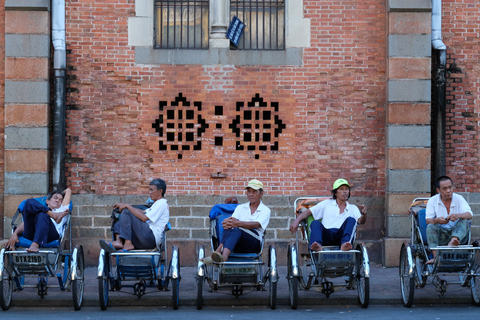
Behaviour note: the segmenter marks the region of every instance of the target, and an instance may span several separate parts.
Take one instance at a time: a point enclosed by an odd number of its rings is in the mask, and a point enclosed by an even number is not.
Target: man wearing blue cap
[[[350,186],[347,180],[343,179],[338,179],[334,182],[332,191],[333,199],[325,200],[299,214],[294,222],[290,225],[290,230],[293,234],[298,229],[299,223],[312,214],[315,220],[310,225],[310,248],[314,251],[321,251],[323,246],[331,246],[340,245],[340,250],[347,251],[352,249],[352,240],[354,231],[357,224],[364,224],[366,221],[366,206],[360,205],[361,210],[356,206],[348,202],[350,195]]]

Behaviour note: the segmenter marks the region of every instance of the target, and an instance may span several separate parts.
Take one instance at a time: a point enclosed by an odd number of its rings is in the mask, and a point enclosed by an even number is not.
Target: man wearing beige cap
[[[217,249],[213,252],[211,257],[206,257],[203,262],[210,265],[213,261],[218,262],[223,262],[227,260],[232,251],[239,253],[251,253],[260,251],[263,234],[269,223],[271,212],[269,208],[262,203],[261,199],[263,195],[263,183],[256,179],[250,180],[245,188],[247,197],[249,202],[237,206],[231,217],[225,219],[222,224],[224,231],[222,239]]]
[[[311,250],[316,251],[321,251],[323,246],[331,246],[340,245],[340,250],[347,251],[352,249],[352,239],[357,223],[361,225],[366,222],[366,206],[360,205],[361,210],[356,206],[348,202],[350,195],[350,186],[347,180],[343,179],[338,179],[334,182],[332,191],[333,199],[325,200],[299,214],[290,227],[290,230],[293,234],[298,228],[300,222],[312,214],[315,220],[310,225],[310,237],[309,241]]]

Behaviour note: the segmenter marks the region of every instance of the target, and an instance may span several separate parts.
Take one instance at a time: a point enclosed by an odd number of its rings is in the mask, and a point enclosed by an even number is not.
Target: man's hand
[[[55,212],[51,211],[50,217],[54,219],[56,223],[60,223],[65,216],[69,213],[69,209],[66,210],[62,212]]]
[[[124,203],[115,203],[113,207],[114,208],[118,209],[120,212],[124,210],[124,209],[128,207],[128,204]]]
[[[289,229],[292,234],[294,234],[298,229],[299,225],[299,221],[297,221],[297,218],[291,225]]]
[[[366,205],[363,204],[361,205],[356,206],[358,207],[362,216],[365,216],[367,213],[367,209]]]
[[[453,222],[458,220],[459,219],[460,219],[457,214],[451,213],[453,214],[448,215],[446,219],[447,221],[451,221]]]
[[[441,224],[445,224],[449,223],[449,222],[448,218],[447,218],[440,217],[435,219],[436,221],[436,223]]]
[[[15,246],[15,244],[19,242],[19,239],[17,234],[15,233],[13,233],[11,237],[9,239],[5,246],[5,248],[10,250],[14,250]]]
[[[225,230],[237,227],[239,224],[239,220],[233,217],[230,217],[223,220],[222,225]]]

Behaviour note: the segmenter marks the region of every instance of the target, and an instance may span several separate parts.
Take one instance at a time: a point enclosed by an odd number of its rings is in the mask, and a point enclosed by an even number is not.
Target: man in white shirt
[[[25,250],[28,252],[38,252],[40,247],[50,242],[60,239],[64,231],[64,225],[67,219],[66,217],[69,212],[69,208],[71,197],[71,191],[68,187],[62,194],[59,190],[54,190],[47,195],[46,202],[47,206],[45,206],[35,199],[27,199],[22,213],[23,221],[15,230],[6,245],[6,248],[13,250],[21,235],[25,238],[32,241],[31,246]]]
[[[149,193],[150,197],[154,202],[150,208],[143,210],[136,208],[130,204],[120,203],[115,203],[114,208],[118,208],[121,212],[121,216],[120,221],[115,224],[113,232],[116,240],[111,243],[104,240],[100,240],[100,246],[106,251],[111,253],[119,249],[127,251],[137,249],[150,249],[159,248],[163,240],[166,225],[169,220],[169,209],[167,201],[164,197],[166,190],[166,184],[164,180],[160,179],[155,179],[150,182],[149,189]]]
[[[427,235],[427,241],[430,248],[438,247],[440,245],[457,246],[468,241],[469,223],[469,219],[472,219],[472,211],[469,205],[462,196],[453,192],[453,181],[447,176],[442,176],[436,180],[436,189],[438,194],[430,198],[427,204],[426,211]],[[426,264],[434,263],[434,259],[429,259]],[[435,249],[433,253],[435,258]]]
[[[263,194],[263,183],[256,179],[250,180],[245,188],[249,202],[237,206],[231,217],[225,219],[222,223],[224,230],[223,236],[220,244],[210,257],[204,258],[203,262],[206,264],[211,264],[214,262],[225,262],[233,250],[237,253],[251,253],[260,251],[263,234],[269,223],[271,212],[269,208],[261,201]]]
[[[364,224],[366,221],[366,208],[363,204],[360,211],[358,207],[347,202],[350,196],[350,186],[347,180],[343,179],[338,179],[334,182],[332,191],[333,199],[325,200],[299,214],[294,222],[289,226],[292,233],[296,232],[301,221],[305,219],[312,214],[315,220],[310,225],[310,237],[309,242],[311,250],[316,251],[321,251],[323,246],[340,245],[340,250],[347,251],[352,249],[352,237],[357,224]]]

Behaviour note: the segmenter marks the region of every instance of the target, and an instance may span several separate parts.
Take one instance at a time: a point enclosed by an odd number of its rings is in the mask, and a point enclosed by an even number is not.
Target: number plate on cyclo
[[[32,263],[41,264],[45,264],[45,255],[38,255],[32,254],[30,255],[16,255],[15,258],[15,263],[20,264],[27,264]]]
[[[319,256],[321,261],[330,262],[346,262],[352,260],[354,255],[355,254],[347,252],[345,253],[334,253],[322,252]]]
[[[452,251],[442,252],[440,253],[441,257],[442,260],[449,261],[466,260],[470,260],[471,258],[471,252],[467,251],[462,251],[454,250],[456,251]]]

